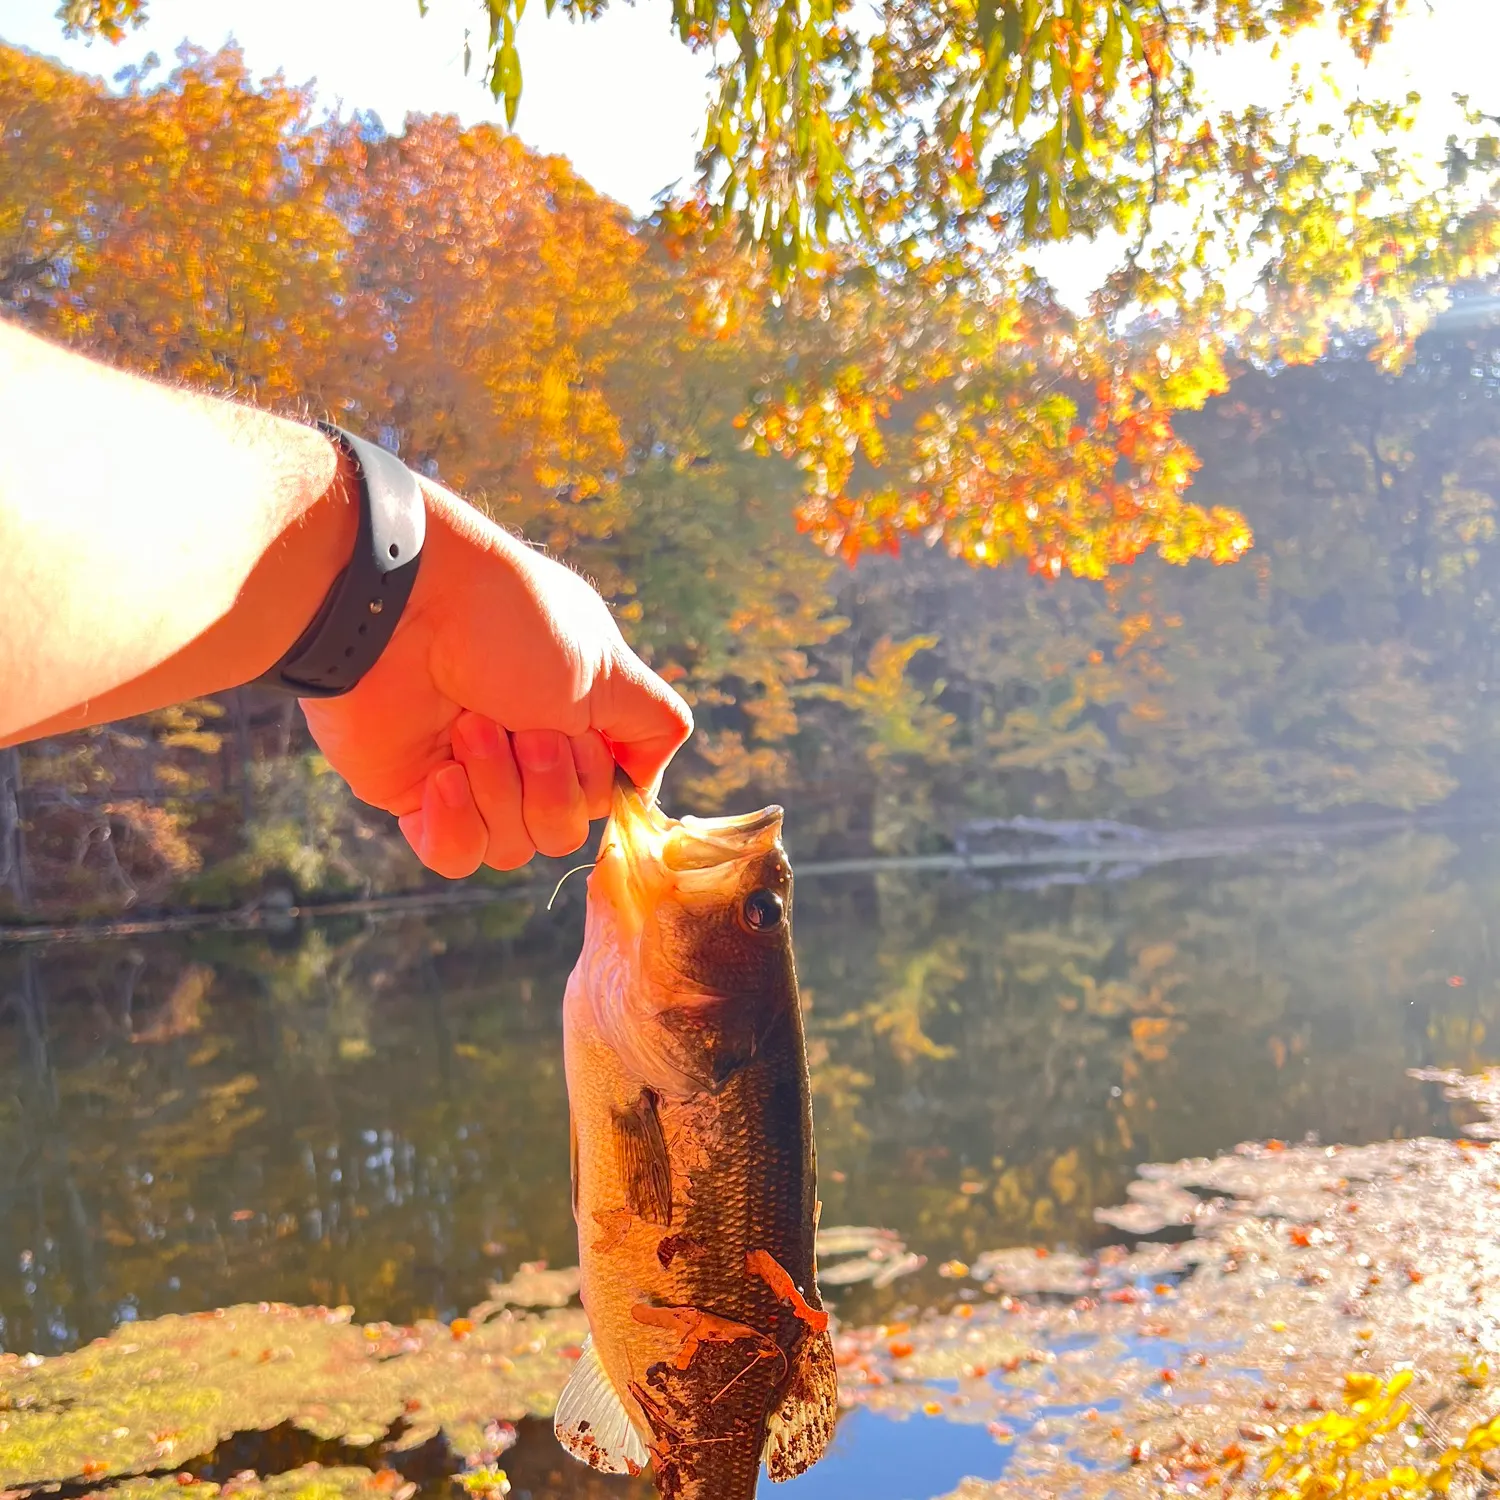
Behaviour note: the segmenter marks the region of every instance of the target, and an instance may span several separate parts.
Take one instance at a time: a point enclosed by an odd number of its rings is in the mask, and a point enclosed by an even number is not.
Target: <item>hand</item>
[[[423,481],[428,503],[427,539],[413,593],[390,644],[365,678],[343,698],[302,701],[309,726],[324,755],[362,800],[392,812],[419,859],[449,879],[466,876],[483,864],[505,871],[522,866],[536,853],[561,857],[583,845],[590,820],[608,813],[616,762],[640,786],[653,788],[693,725],[686,703],[630,650],[600,596],[582,578],[517,541],[440,487]]]

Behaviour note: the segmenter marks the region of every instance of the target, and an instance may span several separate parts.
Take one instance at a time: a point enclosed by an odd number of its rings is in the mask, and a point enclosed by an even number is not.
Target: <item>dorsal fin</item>
[[[641,1219],[665,1227],[670,1226],[672,1219],[671,1165],[658,1110],[658,1095],[647,1087],[631,1107],[611,1110],[618,1169],[628,1207]]]
[[[838,1409],[836,1370],[831,1340],[827,1332],[810,1333],[801,1340],[780,1400],[769,1418],[763,1456],[771,1481],[785,1481],[802,1473],[822,1456],[833,1436]]]
[[[649,1457],[648,1451],[602,1365],[591,1336],[585,1338],[580,1359],[559,1400],[553,1427],[558,1441],[571,1455],[600,1472],[638,1474],[646,1467]]]

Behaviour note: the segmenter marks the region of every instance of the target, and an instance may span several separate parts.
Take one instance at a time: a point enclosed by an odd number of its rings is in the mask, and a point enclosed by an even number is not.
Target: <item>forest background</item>
[[[950,256],[881,275],[813,249],[709,236],[714,206],[701,199],[640,221],[498,128],[416,116],[394,133],[369,115],[320,116],[310,89],[250,77],[238,52],[183,49],[171,73],[131,72],[114,88],[0,43],[0,315],[124,365],[367,432],[595,579],[640,653],[690,698],[700,727],[667,784],[668,806],[704,813],[783,801],[796,857],[942,849],[963,820],[996,815],[1125,819],[1160,828],[1496,805],[1500,615],[1500,316],[1494,298],[1496,216],[1469,173],[1495,169],[1494,141],[1451,145],[1448,178],[1434,193],[1345,227],[1299,156],[1225,139],[1222,162],[1294,220],[1255,329],[1231,323],[1222,296],[1164,313],[1134,284],[1129,325],[1078,318],[1036,277],[997,289]],[[277,885],[307,895],[401,891],[429,883],[388,818],[356,803],[315,752],[293,702],[244,688],[142,718],[0,752],[0,910],[31,917],[236,903]],[[1023,181],[1012,214],[1023,239],[1066,238],[1083,201],[1054,166]],[[946,139],[959,204],[977,146],[956,127]],[[1159,82],[1149,36],[1124,57],[1142,98]],[[1377,155],[1363,198],[1391,187],[1394,167]]]

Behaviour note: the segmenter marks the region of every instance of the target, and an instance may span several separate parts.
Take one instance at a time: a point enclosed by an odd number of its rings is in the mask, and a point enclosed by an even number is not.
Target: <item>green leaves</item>
[[[1247,0],[1210,5],[1173,0],[889,0],[873,34],[846,0],[673,0],[672,25],[683,45],[716,55],[718,89],[702,134],[699,191],[711,226],[766,255],[778,289],[855,261],[901,277],[917,262],[943,261],[953,274],[984,279],[1029,257],[1038,244],[1119,233],[1142,246],[1158,209],[1200,210],[1224,223],[1217,250],[1225,262],[1271,253],[1297,232],[1306,204],[1330,191],[1353,161],[1350,129],[1335,129],[1313,158],[1296,130],[1265,130],[1256,123],[1284,103],[1275,97],[1220,121],[1189,65],[1197,56],[1331,22],[1359,60],[1391,41],[1396,8],[1380,0]],[[514,126],[523,89],[516,32],[525,0],[483,0],[489,24],[487,82]],[[68,31],[117,38],[145,15],[145,0],[66,0],[59,12]],[[1500,169],[1494,146],[1454,138],[1448,154],[1450,183],[1476,197]],[[1256,130],[1262,138],[1261,162],[1251,173],[1221,144]],[[579,20],[598,15],[609,0],[546,0]],[[949,149],[961,134],[971,143],[973,170],[954,173]],[[1376,127],[1400,135],[1411,112],[1370,112]],[[1176,280],[1188,264],[1164,251],[1163,278]],[[1137,271],[1138,250],[1122,268]]]
[[[524,9],[525,0],[488,0],[490,49],[493,58],[489,76],[489,84],[493,98],[504,101],[507,127],[513,127],[518,113],[522,89],[521,63],[515,40],[515,30]]]

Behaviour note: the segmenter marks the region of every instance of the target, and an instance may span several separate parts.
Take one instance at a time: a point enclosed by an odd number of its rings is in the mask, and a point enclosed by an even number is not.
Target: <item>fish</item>
[[[816,1285],[815,1239],[819,1209],[805,1038],[791,942],[792,873],[781,838],[783,810],[774,806],[740,817],[672,819],[622,775],[589,880],[584,943],[564,996],[564,1059],[570,1109],[573,1209],[579,1237],[581,1296],[591,1332],[557,1407],[554,1430],[567,1451],[602,1472],[638,1474],[649,1464],[662,1500],[752,1500],[763,1462],[772,1481],[793,1478],[819,1459],[831,1439],[837,1414],[837,1380],[829,1321]]]

